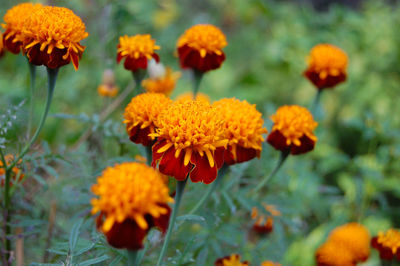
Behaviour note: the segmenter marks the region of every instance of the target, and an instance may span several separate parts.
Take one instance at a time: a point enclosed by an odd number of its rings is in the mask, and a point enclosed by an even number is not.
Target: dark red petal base
[[[347,75],[344,73],[339,74],[341,75],[335,76],[328,75],[326,79],[320,79],[319,75],[320,74],[313,71],[307,70],[302,74],[306,77],[319,89],[331,88],[342,82],[346,81]]]
[[[124,64],[124,68],[133,72],[135,72],[140,69],[142,69],[146,70],[148,65],[148,61],[147,57],[143,56],[140,56],[140,57],[136,59],[132,57],[128,56],[122,56],[121,53],[118,53],[117,56],[117,63],[120,63],[123,58],[125,58]],[[155,61],[158,62],[159,62],[159,58],[158,54],[154,53],[152,56]]]
[[[13,42],[15,35],[11,36],[6,40],[5,36],[9,34],[10,30],[6,30],[3,34],[3,44],[6,49],[12,53],[16,54],[20,53],[22,44],[22,42],[18,41],[17,42]]]
[[[78,54],[74,53],[71,49],[70,54],[72,55],[66,59],[63,59],[63,56],[68,52],[68,48],[62,49],[54,48],[52,53],[48,54],[46,50],[40,52],[40,44],[37,44],[27,50],[26,53],[30,63],[37,65],[44,65],[50,68],[55,69],[70,63],[72,57],[75,69],[78,69],[79,65],[79,60],[81,57],[82,53]]]
[[[237,146],[236,149],[236,159],[235,161],[231,151],[232,149],[230,145],[226,151],[225,149],[224,156],[224,160],[225,164],[230,165],[231,165],[248,161],[256,157],[260,157],[260,151],[252,148],[245,148],[241,146]]]
[[[371,240],[371,246],[379,251],[380,258],[383,260],[393,260],[395,257],[396,255],[397,260],[400,261],[400,250],[397,250],[396,254],[393,254],[392,250],[390,248],[382,246],[381,244],[377,242],[377,237],[373,237]]]
[[[148,135],[150,134],[150,127],[147,127],[143,129],[140,128],[140,124],[131,129],[128,133],[131,141],[137,144],[141,144],[145,146],[149,146],[152,145],[153,141]],[[128,124],[127,127],[129,126]]]
[[[275,149],[285,152],[285,151],[290,150],[291,155],[297,155],[306,153],[314,149],[315,145],[315,142],[308,137],[309,136],[303,135],[300,139],[301,144],[300,146],[292,145],[294,144],[288,145],[286,143],[286,139],[280,131],[276,130],[275,130],[270,133],[270,134],[267,139],[267,142],[272,145]]]
[[[178,48],[178,53],[180,64],[182,68],[190,68],[195,69],[201,72],[205,72],[211,70],[219,68],[225,59],[225,54],[218,55],[213,53],[211,54],[207,53],[205,57],[201,57],[200,52],[197,50],[192,48],[187,45]]]

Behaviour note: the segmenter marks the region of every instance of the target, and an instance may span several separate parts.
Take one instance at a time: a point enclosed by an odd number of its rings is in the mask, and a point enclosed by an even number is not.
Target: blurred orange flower
[[[261,266],[281,266],[281,264],[275,262],[269,261],[265,261],[261,263]]]
[[[5,50],[3,39],[3,35],[4,34],[0,33],[0,56],[1,58],[4,54]]]
[[[347,77],[347,70],[348,60],[347,56],[345,52],[339,48],[333,45],[329,44],[319,44],[313,47],[308,58],[308,67],[304,73],[305,76],[319,89],[331,88],[335,86],[340,83],[345,81]]]
[[[11,175],[10,185],[11,187],[13,185],[13,181],[15,181],[19,182],[23,180],[24,176],[24,175],[21,170],[17,167],[16,166],[12,168]],[[5,185],[5,177],[6,169],[5,169],[2,161],[0,159],[0,185],[3,186]],[[13,162],[14,158],[14,156],[10,154],[9,155],[5,155],[5,159],[6,163],[7,166],[11,164]]]
[[[159,50],[160,46],[156,45],[150,34],[146,34],[142,35],[138,34],[137,35],[131,36],[124,35],[119,38],[119,43],[117,46],[117,63],[120,63],[121,60],[125,58],[124,65],[125,69],[135,72],[139,69],[147,69],[148,63],[149,60],[153,59],[159,63],[159,56],[155,52],[155,50]]]
[[[119,89],[115,84],[115,76],[113,70],[109,69],[107,69],[103,71],[102,84],[99,85],[97,91],[98,89],[98,94],[105,97],[115,97],[118,93]]]
[[[26,21],[28,17],[38,9],[43,8],[42,4],[25,3],[21,3],[13,7],[7,11],[3,18],[5,23],[1,26],[5,29],[5,31],[2,37],[4,42],[4,46],[5,46],[7,50],[15,54],[17,54],[21,51],[22,43],[20,36],[25,26]]]
[[[180,78],[181,74],[180,72],[173,72],[171,68],[167,67],[165,71],[165,75],[158,77],[157,77],[146,79],[142,81],[142,85],[145,89],[145,90],[149,92],[162,93],[168,95],[172,92],[175,87],[177,80]]]
[[[161,113],[163,111],[168,108],[172,101],[167,97],[163,94],[159,93],[153,93],[147,92],[133,97],[131,101],[125,109],[124,118],[125,118],[124,122],[126,125],[126,129],[131,141],[135,143],[144,145],[145,146],[149,146],[153,144],[154,138],[149,136],[149,134],[155,133],[158,126],[158,117]]]
[[[50,6],[44,6],[34,10],[29,17],[25,20],[22,32],[17,38],[23,43],[23,48],[30,62],[35,65],[43,65],[54,69],[70,63],[71,61],[76,71],[79,66],[79,61],[85,49],[86,48],[79,43],[89,35],[85,30],[85,25],[80,18],[76,15],[69,8]]]
[[[279,216],[282,214],[274,207],[276,206],[272,205],[263,204],[265,208],[266,211],[270,213],[270,215],[268,215],[260,214],[257,208],[255,207],[252,208],[251,217],[254,221],[253,230],[259,234],[265,234],[270,233],[273,229],[273,217],[275,216]]]
[[[241,256],[237,254],[232,254],[232,255],[217,259],[215,262],[215,266],[249,266],[249,263],[246,261],[242,262],[241,260]]]
[[[225,55],[222,50],[227,44],[226,38],[222,31],[215,26],[207,24],[201,24],[190,27],[178,40],[177,45],[180,63],[182,68],[191,68],[201,72],[205,72],[211,70],[219,68],[225,59]]]
[[[384,260],[393,260],[395,257],[399,262],[400,260],[400,231],[396,229],[392,228],[384,232],[379,232],[378,235],[372,238],[371,243],[372,247],[378,250],[380,255],[380,258]]]
[[[335,242],[328,241],[321,245],[316,252],[316,260],[318,266],[356,266],[356,262],[351,251],[347,247],[342,244],[335,243]]]
[[[97,180],[96,184],[92,186],[91,190],[98,197],[91,199],[92,210],[92,214],[100,213],[97,219],[97,228],[106,235],[108,243],[115,248],[125,248],[131,250],[141,249],[143,246],[143,240],[150,228],[155,226],[164,232],[167,230],[170,213],[170,207],[166,204],[174,201],[169,195],[169,190],[163,180],[163,175],[145,164],[133,162],[114,165],[114,167],[108,167]]]
[[[208,185],[216,179],[218,170],[222,167],[224,150],[228,142],[224,137],[223,118],[216,108],[207,103],[199,101],[189,101],[187,102],[175,102],[168,106],[158,117],[157,128],[156,133],[149,135],[158,138],[156,143],[152,146],[153,156],[152,166],[155,167],[158,165],[160,172],[174,177],[180,181],[186,180],[190,173],[191,182],[202,182]]]
[[[224,124],[226,137],[229,141],[228,148],[225,152],[224,156],[224,160],[227,165],[230,165],[247,161],[248,161],[258,156],[259,159],[262,148],[262,143],[265,139],[262,135],[268,132],[263,126],[264,122],[262,118],[262,114],[257,110],[255,105],[250,104],[246,101],[241,101],[234,98],[227,98],[214,102],[213,105],[221,112],[224,117]]]
[[[286,105],[279,108],[276,113],[270,117],[274,124],[271,132],[266,141],[271,144],[275,149],[289,152],[294,155],[305,153],[313,149],[318,138],[313,134],[313,130],[317,127],[318,123],[314,121],[311,113],[306,108],[295,105],[290,106]]]
[[[210,103],[210,99],[208,95],[204,94],[205,93],[198,92],[196,96],[196,99],[193,99],[193,92],[188,92],[186,93],[180,94],[176,99],[175,101],[178,102],[189,102],[194,100],[203,102],[208,103]]]

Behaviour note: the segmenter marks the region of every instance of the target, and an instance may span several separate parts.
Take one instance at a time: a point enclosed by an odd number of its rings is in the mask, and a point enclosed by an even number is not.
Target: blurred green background
[[[115,62],[118,36],[150,33],[161,47],[159,54],[164,64],[178,71],[179,67],[175,52],[176,39],[189,27],[198,23],[209,23],[219,26],[227,36],[226,60],[220,69],[207,73],[201,85],[201,91],[214,100],[226,97],[236,97],[257,104],[257,109],[263,113],[267,129],[271,130],[271,122],[268,118],[282,104],[297,104],[310,107],[317,90],[301,75],[306,67],[306,56],[313,46],[322,42],[337,45],[347,52],[349,58],[348,81],[323,93],[317,131],[318,141],[314,152],[290,158],[256,203],[246,193],[271,171],[280,154],[267,144],[263,146],[262,158],[233,167],[219,190],[197,216],[180,218],[188,220],[176,229],[168,254],[168,265],[212,265],[215,259],[237,252],[254,265],[268,259],[279,262],[283,265],[314,265],[314,252],[334,227],[350,221],[358,221],[367,226],[373,235],[392,226],[399,227],[400,184],[399,179],[400,133],[399,129],[400,59],[400,7],[397,2],[358,1],[349,6],[318,1],[304,1],[218,0],[196,1],[156,0],[148,1],[60,0],[47,3],[70,8],[82,18],[90,35],[82,42],[86,47],[78,72],[69,64],[60,70],[50,114],[39,140],[25,162],[27,181],[17,187],[13,203],[17,211],[13,219],[14,227],[23,227],[25,263],[42,262],[60,263],[68,261],[72,252],[74,264],[97,257],[99,265],[124,265],[124,253],[109,247],[101,234],[97,232],[90,214],[90,187],[104,168],[115,163],[131,160],[144,150],[129,142],[124,129],[122,113],[130,97],[105,121],[99,121],[99,114],[110,101],[99,96],[96,91],[105,68],[115,69],[117,85],[123,90],[132,82],[131,74]],[[0,114],[15,113],[11,128],[5,133],[7,153],[17,153],[24,142],[29,109],[29,73],[25,57],[8,53],[0,59]],[[274,231],[266,237],[253,237],[250,232],[252,224],[249,208],[263,203],[273,204],[283,214],[275,219]],[[38,70],[34,117],[37,124],[45,100],[46,72],[41,66]],[[207,185],[191,183],[183,197],[182,215],[189,210],[204,193]],[[148,239],[150,245],[142,265],[154,265],[160,249],[159,233],[153,231]],[[191,90],[190,73],[184,72],[172,97]],[[95,133],[76,149],[71,148],[89,127]],[[19,1],[1,0],[0,16]],[[378,254],[374,250],[370,259],[365,265],[378,265]],[[77,245],[71,248],[69,238],[78,236]],[[55,215],[49,219],[52,208]],[[21,108],[14,107],[25,101]]]

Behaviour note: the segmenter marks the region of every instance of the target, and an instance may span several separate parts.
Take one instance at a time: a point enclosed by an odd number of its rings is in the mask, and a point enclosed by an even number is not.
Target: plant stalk
[[[136,250],[127,250],[128,262],[128,266],[135,266],[139,265],[137,263],[138,251]]]
[[[200,87],[200,84],[202,80],[204,74],[205,73],[194,69],[193,72],[193,99],[196,99],[196,97]]]
[[[175,200],[175,204],[174,204],[169,222],[168,228],[164,242],[158,259],[157,266],[161,266],[164,257],[171,237],[178,211],[183,193],[188,177],[183,181],[177,181],[176,190]]]
[[[288,157],[290,153],[290,150],[286,150],[288,151],[282,151],[280,155],[280,157],[276,166],[272,172],[258,184],[258,186],[254,189],[254,193],[256,193],[267,184],[267,182],[271,180],[276,174],[279,170]]]
[[[34,95],[36,76],[36,66],[30,63],[28,59],[28,63],[30,75],[30,109],[28,121],[27,132],[27,139],[31,138],[30,137],[32,125],[34,114]]]

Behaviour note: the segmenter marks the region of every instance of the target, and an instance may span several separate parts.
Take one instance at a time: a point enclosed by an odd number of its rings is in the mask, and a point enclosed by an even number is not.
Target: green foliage
[[[305,155],[291,156],[260,195],[252,195],[252,189],[271,172],[280,154],[264,142],[261,159],[233,166],[205,206],[196,215],[186,215],[206,191],[206,185],[189,183],[184,194],[176,226],[167,255],[167,265],[212,265],[217,258],[236,252],[255,266],[268,259],[287,265],[314,265],[314,252],[334,227],[350,221],[362,222],[373,235],[392,226],[399,227],[400,188],[399,184],[400,130],[400,106],[397,101],[400,90],[400,39],[397,26],[400,21],[400,6],[389,6],[380,1],[367,1],[359,11],[333,5],[327,13],[318,13],[308,6],[279,1],[237,0],[178,1],[174,0],[146,1],[99,1],[59,0],[55,4],[68,7],[83,18],[90,36],[83,42],[87,47],[76,73],[70,64],[60,70],[49,117],[39,140],[24,161],[25,181],[12,188],[14,213],[11,228],[23,228],[25,262],[34,265],[125,265],[127,257],[123,251],[111,248],[96,229],[94,220],[90,213],[91,186],[104,168],[119,162],[132,161],[139,154],[145,156],[145,150],[131,143],[125,133],[122,113],[129,99],[124,100],[115,112],[105,121],[100,120],[100,114],[110,102],[97,96],[96,88],[100,83],[103,70],[109,68],[115,69],[118,86],[124,90],[132,81],[131,74],[115,62],[117,39],[123,34],[151,33],[162,48],[160,54],[163,63],[178,69],[177,59],[174,55],[176,41],[180,34],[192,24],[206,22],[219,25],[227,35],[226,61],[220,69],[207,73],[202,82],[200,91],[215,99],[235,97],[253,102],[264,115],[266,127],[272,129],[268,117],[282,104],[297,104],[310,107],[317,90],[301,75],[306,66],[305,59],[311,47],[320,42],[332,43],[346,51],[350,60],[347,82],[323,93],[317,134],[318,142],[314,151]],[[29,93],[29,74],[25,57],[8,53],[0,61],[0,147],[6,146],[5,153],[18,154],[26,140]],[[252,234],[251,208],[264,203],[275,205],[282,215],[275,218],[273,232],[264,238]],[[152,231],[147,238],[142,265],[154,265],[162,245],[160,232]],[[38,123],[46,95],[45,69],[39,67],[35,95],[34,126]],[[184,73],[172,96],[189,91],[191,86],[189,73]],[[73,146],[87,129],[94,133],[78,147]],[[378,256],[374,250],[370,259],[365,265],[378,265]],[[0,15],[17,2],[8,0],[0,8]],[[170,188],[174,190],[175,184],[171,180]]]

